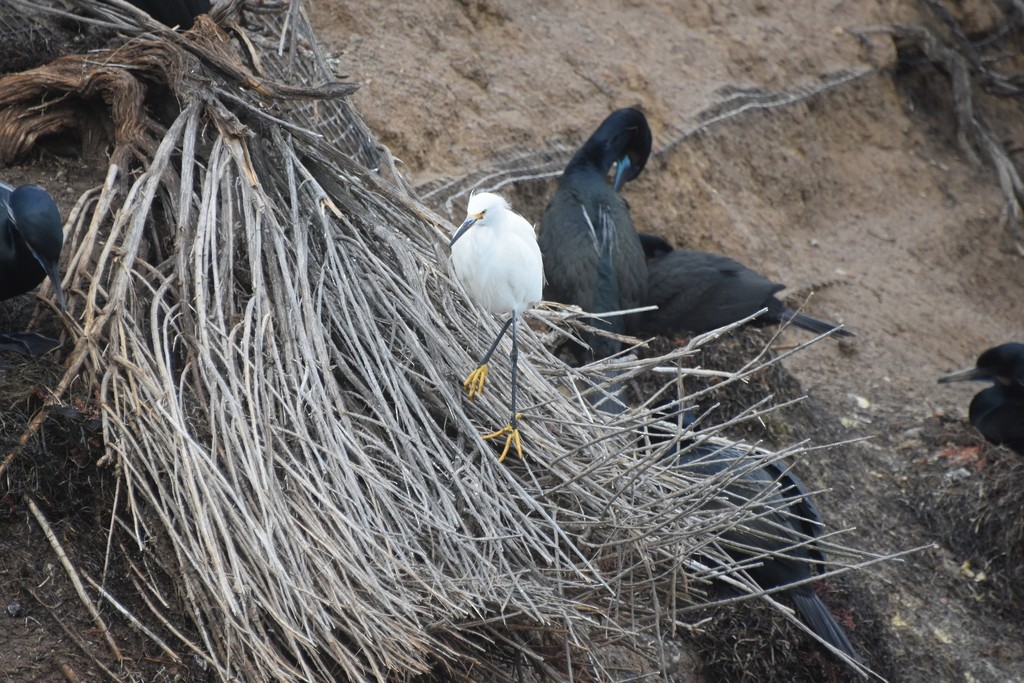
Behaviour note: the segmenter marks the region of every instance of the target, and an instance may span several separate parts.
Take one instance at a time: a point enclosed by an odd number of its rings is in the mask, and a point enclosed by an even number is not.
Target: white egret
[[[505,333],[512,328],[511,371],[511,415],[508,426],[482,437],[488,439],[507,436],[499,461],[503,461],[513,444],[521,460],[522,450],[516,407],[517,366],[518,355],[517,334],[518,319],[525,310],[542,298],[543,282],[543,264],[534,229],[526,219],[512,211],[504,197],[490,193],[480,193],[471,197],[467,209],[467,217],[450,240],[453,264],[458,277],[472,297],[485,309],[496,314],[509,314],[498,335],[475,370],[463,382],[471,400],[482,394],[487,378],[489,361]]]

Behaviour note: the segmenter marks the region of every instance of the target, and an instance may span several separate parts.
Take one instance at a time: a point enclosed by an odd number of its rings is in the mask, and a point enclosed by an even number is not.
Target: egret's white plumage
[[[512,413],[508,426],[483,438],[508,435],[500,460],[504,459],[513,444],[521,459],[522,453],[516,413],[517,337],[517,319],[528,307],[542,298],[543,282],[543,263],[535,232],[529,222],[511,210],[505,199],[493,193],[480,193],[471,197],[467,209],[467,217],[450,241],[453,263],[457,275],[472,298],[488,311],[497,314],[508,313],[509,317],[478,367],[463,383],[471,399],[480,394],[486,382],[489,359],[507,330],[512,327],[512,382],[511,401]]]
[[[541,300],[543,287],[543,263],[534,229],[526,219],[512,211],[504,198],[493,193],[480,193],[471,197],[467,210],[468,218],[452,242],[452,258],[456,273],[470,295],[485,309],[495,314],[508,313],[520,314],[532,304]]]

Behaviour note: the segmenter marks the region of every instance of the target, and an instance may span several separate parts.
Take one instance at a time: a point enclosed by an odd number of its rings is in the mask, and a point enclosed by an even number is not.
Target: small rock
[[[21,614],[22,608],[19,602],[11,600],[13,601],[9,602],[6,609],[9,616],[13,617],[17,617]]]
[[[946,483],[951,483],[960,482],[970,477],[972,475],[964,466],[957,469],[946,473],[943,478]]]
[[[914,427],[904,431],[902,434],[903,437],[914,439],[920,439],[922,435],[923,431],[923,427]]]

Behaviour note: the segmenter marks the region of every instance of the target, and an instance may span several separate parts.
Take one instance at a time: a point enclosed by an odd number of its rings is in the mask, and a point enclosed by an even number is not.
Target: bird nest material
[[[930,450],[930,454],[912,465],[922,475],[916,477],[911,499],[920,517],[928,524],[962,564],[960,570],[966,588],[978,597],[1016,614],[1024,605],[1024,459],[1014,452],[991,445],[966,421],[932,418],[926,424],[922,435]]]
[[[242,2],[221,3],[217,23],[203,18],[185,35],[166,30],[118,0],[75,0],[71,4],[90,24],[129,38],[88,56],[73,55],[3,80],[0,90],[0,157],[17,157],[44,137],[79,127],[83,102],[96,111],[113,146],[107,181],[83,196],[68,217],[65,262],[70,315],[64,320],[71,347],[62,378],[45,405],[54,411],[71,386],[87,387],[101,413],[105,463],[116,464],[122,505],[111,505],[111,553],[130,545],[150,560],[146,593],[153,638],[168,652],[190,652],[222,680],[408,680],[426,674],[466,681],[516,679],[523,664],[552,679],[608,679],[608,645],[639,654],[638,669],[666,669],[664,642],[685,623],[676,608],[703,599],[713,577],[761,595],[714,542],[725,530],[763,512],[764,502],[734,508],[705,505],[714,488],[664,469],[644,430],[656,416],[645,405],[613,419],[597,415],[575,387],[601,375],[570,370],[544,351],[536,332],[523,335],[524,460],[501,464],[479,434],[505,414],[500,381],[476,404],[465,400],[460,381],[497,330],[497,323],[464,299],[449,272],[444,240],[450,227],[408,194],[344,95],[353,88],[329,81],[305,87],[325,74],[315,40],[296,2],[245,16]],[[715,336],[706,335],[667,355],[617,367],[622,381],[691,355]],[[191,628],[176,630],[156,604],[179,605]],[[740,381],[758,368],[719,373],[723,382]],[[540,313],[542,323],[559,326],[559,315]],[[19,456],[16,446],[1,464],[6,468]],[[799,455],[798,446],[774,456]]]

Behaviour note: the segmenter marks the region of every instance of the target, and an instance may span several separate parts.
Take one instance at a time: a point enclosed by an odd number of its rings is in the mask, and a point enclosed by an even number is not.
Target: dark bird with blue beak
[[[59,209],[47,191],[37,185],[27,185],[15,188],[0,182],[0,302],[28,292],[49,277],[54,288],[56,302],[61,311],[65,310],[65,298],[61,286],[59,260],[63,244],[63,227]],[[1,348],[19,351],[27,351],[32,355],[49,349],[36,347],[40,335],[0,335]]]
[[[545,299],[578,306],[587,312],[596,314],[639,307],[646,294],[647,274],[644,256],[626,201],[617,193],[623,184],[640,176],[651,150],[652,135],[644,114],[637,109],[623,108],[610,114],[571,159],[541,220],[539,243],[543,256],[546,281]],[[599,335],[589,335],[585,340],[593,352],[584,354],[583,359],[608,357],[619,351],[622,343]],[[636,331],[638,318],[634,315],[587,321],[593,326],[620,334]],[[614,164],[615,178],[610,184],[607,177]]]
[[[1024,456],[1024,343],[1007,343],[986,350],[978,358],[975,367],[949,374],[939,378],[939,383],[973,380],[994,382],[994,386],[985,389],[974,396],[969,407],[969,421],[989,442],[1007,447]]]

